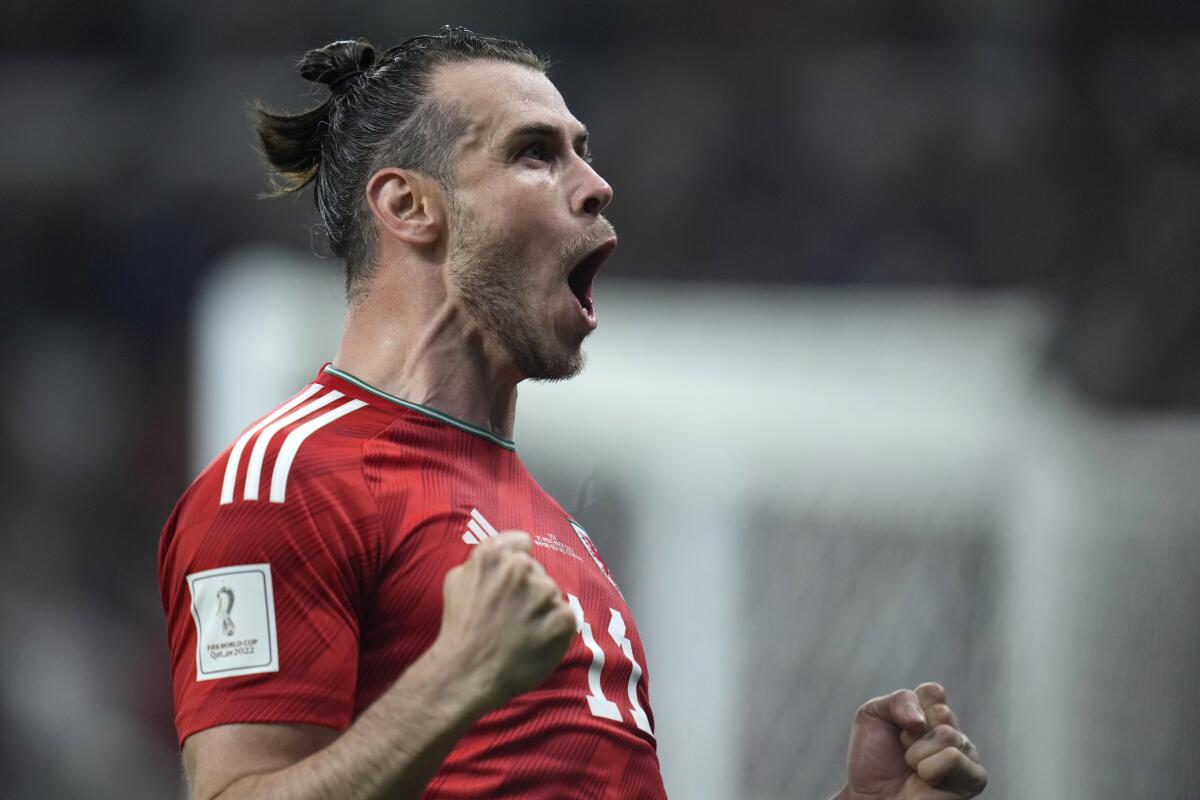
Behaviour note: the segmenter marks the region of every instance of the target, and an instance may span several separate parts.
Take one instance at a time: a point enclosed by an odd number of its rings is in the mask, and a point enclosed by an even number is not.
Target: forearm
[[[449,667],[450,660],[435,647],[419,659],[334,742],[300,761],[277,771],[243,777],[215,796],[214,800],[241,800],[245,798],[308,800],[335,798],[404,800],[418,797],[463,734],[488,709],[481,693],[462,672]]]

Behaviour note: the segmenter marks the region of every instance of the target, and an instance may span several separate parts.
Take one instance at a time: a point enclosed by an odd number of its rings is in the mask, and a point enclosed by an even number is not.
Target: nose
[[[583,168],[583,179],[580,184],[574,205],[576,212],[593,217],[599,216],[611,202],[613,191],[610,185],[588,164],[581,159],[580,163]]]

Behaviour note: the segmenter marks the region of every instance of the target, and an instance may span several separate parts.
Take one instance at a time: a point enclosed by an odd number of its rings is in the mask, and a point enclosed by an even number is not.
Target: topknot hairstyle
[[[306,80],[328,86],[330,94],[319,106],[294,114],[272,112],[261,104],[252,105],[251,114],[263,153],[272,170],[273,196],[294,193],[313,183],[315,201],[330,251],[345,263],[347,293],[352,297],[374,270],[377,244],[365,195],[366,181],[381,168],[398,167],[428,174],[449,191],[453,190],[452,172],[455,143],[465,131],[466,116],[449,101],[430,95],[430,79],[437,66],[479,59],[516,63],[545,73],[549,64],[520,42],[483,36],[461,27],[444,26],[438,34],[415,36],[377,55],[376,47],[364,39],[336,41],[305,53],[298,63],[299,74]]]

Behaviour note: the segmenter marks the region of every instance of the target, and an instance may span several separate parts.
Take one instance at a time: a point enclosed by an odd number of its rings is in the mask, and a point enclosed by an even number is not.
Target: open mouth
[[[617,242],[616,238],[611,238],[586,253],[567,276],[568,285],[578,302],[585,315],[591,322],[595,319],[595,309],[592,293],[592,287],[595,276],[604,262],[615,248]]]

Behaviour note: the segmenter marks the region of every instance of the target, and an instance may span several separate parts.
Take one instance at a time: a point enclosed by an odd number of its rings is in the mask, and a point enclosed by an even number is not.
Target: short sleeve
[[[354,709],[362,609],[374,577],[378,520],[357,468],[329,469],[294,469],[285,502],[243,498],[222,502],[219,474],[203,473],[180,501],[164,529],[159,552],[159,581],[167,624],[179,743],[193,733],[222,724],[254,722],[311,723],[341,730],[350,723]]]

